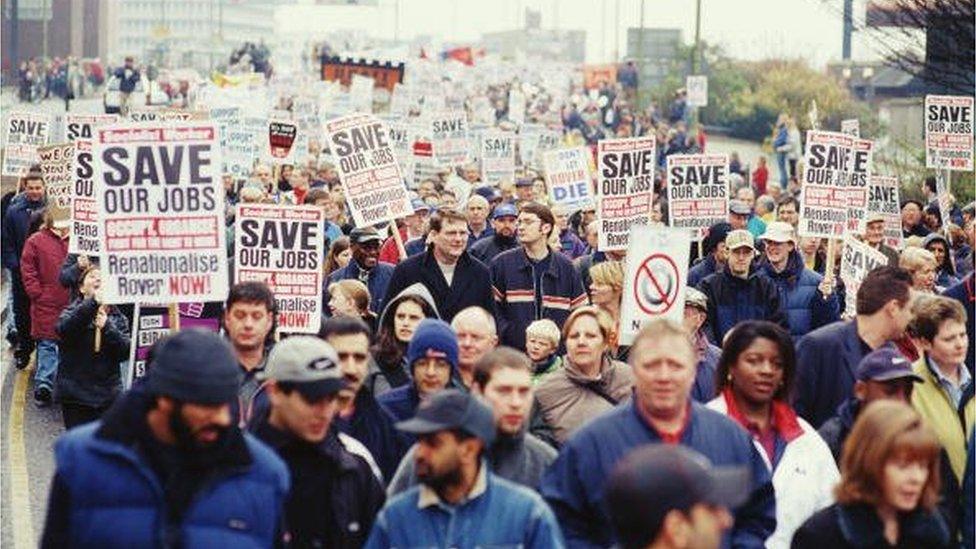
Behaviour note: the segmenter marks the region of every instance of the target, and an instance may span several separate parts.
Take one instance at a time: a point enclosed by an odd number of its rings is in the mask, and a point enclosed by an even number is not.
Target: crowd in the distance
[[[334,165],[257,166],[245,185],[225,177],[227,204],[270,201],[319,206],[325,214],[324,315],[318,335],[278,334],[276,296],[261,282],[238,282],[223,302],[220,334],[185,329],[153,345],[143,378],[122,393],[119,367],[130,359],[131,309],[103,304],[97,258],[67,254],[68,228],[45,209],[45,183],[39,171],[29,171],[3,213],[3,267],[10,270],[16,365],[26,368],[36,347],[33,395],[39,406],[59,401],[67,433],[59,440],[42,546],[548,547],[956,547],[973,541],[973,398],[974,212],[971,203],[944,225],[935,207],[908,200],[902,207],[905,246],[899,251],[884,244],[884,218],[868,217],[862,240],[889,258],[848,293],[823,241],[797,236],[799,186],[789,176],[789,152],[784,150],[780,183],[733,175],[729,219],[711,227],[689,267],[682,322],[655,320],[626,344],[619,337],[626,253],[598,250],[595,207],[572,211],[548,203],[543,177],[530,169],[499,185],[482,182],[477,164],[466,165],[419,182],[413,196],[413,213],[400,221],[395,236],[383,228],[353,226]],[[657,201],[652,222],[667,224],[666,203]],[[600,114],[596,126],[605,129],[620,114]]]

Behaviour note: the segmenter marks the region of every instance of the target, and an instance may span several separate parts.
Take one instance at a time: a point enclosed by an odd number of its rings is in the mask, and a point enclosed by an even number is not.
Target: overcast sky
[[[397,12],[400,39],[429,34],[447,41],[475,40],[483,32],[509,29],[521,25],[524,8],[541,10],[543,28],[580,29],[587,31],[587,59],[591,63],[612,60],[615,40],[619,35],[619,52],[625,54],[626,28],[639,26],[640,0],[378,0],[378,7],[312,6],[312,0],[298,0],[298,5],[281,7],[278,12],[279,30],[288,33],[317,33],[329,28],[360,29],[373,36],[392,36]],[[702,40],[721,44],[732,57],[753,60],[775,57],[803,58],[818,67],[841,58],[842,28],[841,12],[843,0],[702,0]],[[644,26],[654,28],[680,28],[686,44],[694,40],[695,0],[645,0]],[[874,60],[879,58],[875,40],[863,32],[854,34],[853,55],[854,60]],[[855,0],[855,21],[863,22],[866,0]]]

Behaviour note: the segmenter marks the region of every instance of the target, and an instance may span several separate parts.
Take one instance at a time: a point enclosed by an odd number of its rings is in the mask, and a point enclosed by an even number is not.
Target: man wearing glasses
[[[498,255],[490,264],[491,277],[496,306],[496,317],[502,344],[525,351],[525,326],[536,320],[547,318],[559,325],[563,324],[572,310],[586,303],[587,296],[579,275],[568,258],[559,253],[554,253],[550,240],[556,222],[551,210],[542,204],[531,202],[522,206],[517,221],[517,233],[521,246]]]

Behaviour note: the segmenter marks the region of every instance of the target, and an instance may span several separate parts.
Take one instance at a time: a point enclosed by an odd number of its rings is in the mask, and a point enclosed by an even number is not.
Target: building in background
[[[586,30],[541,29],[541,18],[538,12],[527,9],[525,16],[525,29],[483,33],[481,42],[489,52],[500,55],[504,59],[550,61],[584,63],[586,55]]]
[[[687,61],[680,58],[680,48],[682,44],[682,34],[680,29],[641,28],[627,28],[627,58],[636,60],[639,70],[639,82],[642,90],[652,90],[662,83],[675,65]]]
[[[2,10],[2,67],[5,77],[16,75],[16,70],[21,62],[34,57],[62,57],[73,56],[83,58],[103,57],[108,49],[109,33],[107,29],[111,7],[117,1],[105,0],[19,0],[16,4],[10,0],[1,0]]]
[[[190,67],[205,70],[225,62],[231,50],[246,42],[256,42],[274,35],[275,8],[281,2],[229,0],[127,0],[112,2],[109,18],[111,39],[108,48],[108,58],[116,61],[127,55],[164,66]]]

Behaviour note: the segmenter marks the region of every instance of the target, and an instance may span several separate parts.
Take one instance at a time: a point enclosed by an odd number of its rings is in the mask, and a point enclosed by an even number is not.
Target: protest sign
[[[853,142],[853,137],[842,133],[810,130],[807,134],[807,141],[804,161],[799,228],[799,235],[826,238],[837,238],[843,236],[847,225],[848,193],[847,176],[848,178],[850,152]]]
[[[92,153],[92,141],[85,139],[79,139],[74,142],[74,150],[71,169],[73,177],[71,189],[70,212],[71,225],[68,246],[69,253],[92,255],[97,255],[101,248],[96,205],[94,171]]]
[[[522,125],[525,121],[525,116],[527,101],[525,94],[520,90],[513,87],[509,92],[508,103],[508,119],[512,122],[518,125]]]
[[[239,204],[236,209],[235,226],[235,283],[257,281],[266,283],[274,294],[278,312],[278,331],[293,333],[318,333],[322,311],[322,260],[324,256],[324,214],[321,208],[314,206],[288,206],[257,204]]]
[[[544,153],[545,178],[550,195],[550,202],[554,205],[561,205],[570,210],[578,209],[591,202],[592,198],[589,164],[590,152],[586,147],[577,147],[551,151]]]
[[[515,175],[515,137],[511,133],[495,131],[487,131],[482,134],[480,158],[483,183],[495,186],[504,181],[514,181]]]
[[[174,109],[131,109],[129,112],[129,119],[134,122],[147,122],[151,123],[166,122],[174,122],[205,118],[207,114],[200,114],[189,111]]]
[[[201,329],[216,333],[220,330],[223,307],[223,302],[191,302],[177,304],[177,325],[171,326],[170,306],[161,305],[135,304],[132,323],[128,373],[125,380],[124,389],[130,388],[135,381],[144,377],[148,372],[148,357],[150,348],[161,339],[180,329]]]
[[[392,150],[386,125],[372,114],[356,113],[326,122],[324,128],[332,154],[338,161],[338,171],[345,195],[356,225],[361,227],[385,223],[413,213],[409,198],[400,169]]]
[[[119,124],[96,129],[93,145],[94,185],[100,233],[103,245],[100,251],[104,299],[105,303],[204,301],[221,301],[226,298],[228,283],[225,230],[224,192],[220,171],[220,149],[216,126],[209,122],[183,122],[163,124]]]
[[[403,81],[404,71],[404,63],[394,64],[390,62],[382,63],[375,61],[368,62],[363,59],[358,61],[348,58],[344,59],[335,57],[322,57],[320,77],[326,81],[337,81],[346,86],[350,86],[353,75],[360,75],[372,78],[376,86],[384,88],[392,92],[396,84]]]
[[[889,262],[885,255],[857,239],[849,233],[844,237],[843,250],[840,269],[840,276],[845,286],[846,301],[845,306],[845,317],[852,317],[856,312],[856,298],[859,287],[867,273],[876,268],[886,266]]]
[[[397,83],[394,88],[390,99],[389,112],[395,115],[408,116],[412,110],[418,109],[418,98],[412,87]]]
[[[442,112],[429,115],[429,130],[435,160],[442,166],[453,167],[462,165],[468,161],[468,126],[465,112]]]
[[[946,96],[926,95],[925,100],[925,114],[926,168],[968,171],[974,170],[974,133],[973,122],[974,96]]]
[[[353,74],[349,88],[349,93],[352,109],[358,112],[369,113],[373,113],[373,97],[374,81],[372,78],[358,74]]]
[[[231,175],[234,180],[247,179],[251,173],[256,156],[254,134],[246,130],[238,129],[228,129],[222,136],[222,153],[223,173]]]
[[[688,75],[686,78],[686,87],[687,95],[686,104],[690,107],[705,107],[708,103],[708,77],[704,75]]]
[[[38,161],[37,148],[47,143],[52,121],[50,114],[35,112],[11,112],[8,117],[6,129],[2,175],[19,177],[25,174],[30,167]]]
[[[860,138],[859,125],[859,119],[846,119],[841,121],[841,133],[849,135],[856,138]]]
[[[671,227],[691,229],[690,233],[693,240],[700,240],[707,229],[713,225],[728,220],[729,195],[728,180],[728,157],[724,154],[704,154],[702,155],[668,155],[667,160],[667,187],[669,222]]]
[[[951,198],[949,189],[951,172],[947,170],[940,170],[936,175],[936,201],[939,208],[940,217],[943,223],[943,227],[947,225],[951,220]]]
[[[903,247],[903,237],[900,208],[899,187],[897,178],[872,174],[869,181],[867,208],[867,215],[869,219],[876,214],[884,217],[884,243],[898,251]]]
[[[601,140],[597,142],[598,168],[597,197],[598,251],[627,250],[629,236],[634,225],[645,225],[649,223],[653,196],[654,170],[656,163],[655,137],[639,137],[630,139],[613,139]]]
[[[635,225],[628,247],[620,317],[620,344],[630,345],[643,325],[656,318],[668,318],[679,323],[683,320],[685,294],[690,248],[690,238],[687,230]]]
[[[523,166],[533,166],[538,167],[542,166],[542,156],[545,152],[553,150],[559,147],[561,140],[560,132],[551,130],[540,124],[524,124],[519,131],[519,158]]]
[[[46,146],[37,148],[41,169],[45,183],[45,191],[47,199],[47,208],[53,215],[54,221],[67,224],[70,219],[71,190],[73,185],[72,168],[74,157],[74,144],[69,143]]]
[[[119,119],[118,115],[112,114],[73,114],[69,113],[65,115],[64,132],[64,141],[72,142],[81,139],[92,139],[94,128],[111,124],[116,123]]]
[[[854,137],[850,153],[848,187],[847,230],[862,234],[865,229],[865,222],[867,211],[868,187],[870,175],[873,169],[873,141]]]
[[[298,150],[298,126],[294,123],[290,121],[280,120],[269,120],[267,128],[267,148],[265,151],[265,156],[271,163],[276,165],[295,164]]]

